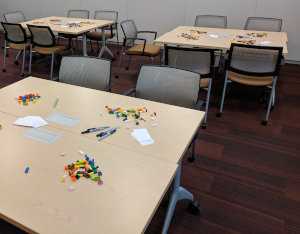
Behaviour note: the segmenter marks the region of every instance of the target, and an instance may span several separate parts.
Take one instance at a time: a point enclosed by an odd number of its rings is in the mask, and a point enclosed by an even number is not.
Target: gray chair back
[[[104,90],[110,83],[111,67],[111,60],[103,59],[98,59],[97,57],[77,56],[66,56],[62,58],[61,66],[59,73],[59,81],[65,83],[83,87],[100,90]]]
[[[7,23],[1,22],[2,25],[5,32],[5,40],[6,40],[13,43],[18,44],[26,43],[27,41],[27,37],[26,33],[21,24]]]
[[[194,108],[198,100],[200,79],[200,74],[194,72],[181,69],[164,66],[142,66],[139,75],[136,87],[136,97],[139,98],[162,103],[184,107],[189,108]]]
[[[248,17],[247,21],[245,25],[245,30],[252,30],[265,31],[269,31],[280,32],[281,30],[282,23],[282,19],[271,18],[257,17]]]
[[[95,11],[94,19],[97,20],[103,20],[114,21],[116,23],[118,22],[118,12],[114,11]],[[116,30],[117,29],[117,25],[115,24],[116,25],[112,25],[112,27],[113,30]],[[106,30],[110,30],[111,28],[111,27],[109,26],[104,29]]]
[[[15,12],[7,13],[3,14],[6,21],[6,22],[11,23],[19,23],[27,21],[27,20],[23,12],[22,11],[19,11]]]
[[[201,78],[208,77],[212,78],[213,76],[212,71],[213,71],[212,67],[214,62],[214,50],[208,49],[188,48],[167,46],[166,51],[165,64],[172,67],[181,68],[187,70],[193,71],[201,74]]]
[[[248,45],[238,44],[232,43],[230,49],[228,58],[230,58],[226,61],[225,68],[226,70],[230,70],[241,74],[253,76],[274,76],[280,71],[277,71],[279,65],[282,57],[282,53],[283,47],[267,47]]]
[[[196,27],[200,27],[217,28],[227,28],[227,18],[226,16],[208,15],[197,15],[196,18],[194,26]]]
[[[27,26],[31,34],[31,40],[32,44],[33,44],[40,47],[54,47],[55,45],[55,36],[49,26],[31,25],[28,24]]]
[[[120,23],[120,24],[125,37],[126,38],[136,38],[138,33],[137,27],[136,26],[133,20],[127,20]],[[127,46],[135,41],[136,40],[131,39],[127,39],[129,40],[126,40],[125,46]]]
[[[67,17],[74,18],[90,19],[89,18],[89,11],[87,10],[69,10],[68,13]]]

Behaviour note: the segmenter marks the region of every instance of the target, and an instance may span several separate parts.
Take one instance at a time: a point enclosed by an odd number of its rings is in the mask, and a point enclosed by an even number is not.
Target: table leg
[[[88,56],[87,51],[87,44],[86,33],[83,33],[82,37],[83,43],[83,54],[84,56]],[[78,51],[78,48],[77,49]]]
[[[169,201],[168,209],[167,212],[162,232],[164,234],[166,234],[168,230],[176,205],[177,201],[184,199],[188,199],[193,203],[199,203],[196,201],[194,201],[194,198],[192,194],[185,189],[181,187],[180,186],[181,166],[182,162],[180,161],[179,165],[178,170],[172,183],[172,191],[171,198]],[[196,209],[201,210],[200,203],[198,208]]]
[[[110,50],[106,47],[105,40],[105,27],[103,27],[102,30],[102,48],[99,54],[98,58],[102,58],[100,57],[102,56],[104,52],[106,52],[112,56],[112,61],[115,61],[115,59],[113,55]]]

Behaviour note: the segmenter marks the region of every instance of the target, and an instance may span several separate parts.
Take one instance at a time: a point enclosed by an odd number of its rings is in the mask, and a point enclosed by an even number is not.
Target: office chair
[[[98,59],[97,57],[77,56],[64,56],[62,59],[59,75],[58,81],[64,83],[98,90],[110,92],[114,85],[111,81],[111,60],[103,59]]]
[[[4,47],[0,36],[0,43],[2,47],[3,50]]]
[[[9,42],[8,46],[12,49],[21,51],[23,54],[22,73],[20,74],[23,78],[24,74],[24,72],[25,54],[26,50],[29,50],[30,46],[30,42],[28,42],[28,38],[26,32],[23,28],[21,24],[10,23],[6,23],[2,22],[1,23],[5,32],[5,36],[4,65],[3,72],[6,72],[5,66],[6,62],[6,58],[7,42]]]
[[[281,30],[282,23],[282,19],[271,18],[257,17],[248,17],[248,18],[245,25],[244,30],[252,30],[263,31],[267,31],[280,32]]]
[[[18,11],[16,12],[12,12],[3,14],[4,18],[7,23],[11,23],[18,24],[22,22],[26,22],[27,20],[23,12],[22,11]],[[18,59],[21,54],[22,54],[22,50],[20,50],[16,57],[14,64],[18,65]],[[26,30],[26,33],[29,40],[30,38],[30,34],[29,30]],[[5,56],[9,57],[8,50],[9,48],[10,50],[10,46],[8,44],[7,49],[7,55]]]
[[[227,18],[226,16],[208,15],[197,15],[196,17],[194,26],[196,27],[200,27],[217,28],[227,28]]]
[[[138,31],[136,26],[133,20],[127,20],[120,23],[120,24],[125,37],[124,38],[120,60],[117,73],[115,77],[116,78],[118,78],[119,71],[121,64],[123,55],[129,55],[129,60],[126,69],[127,70],[129,69],[129,65],[130,61],[132,55],[146,56],[151,57],[152,61],[152,65],[153,63],[153,57],[157,56],[159,54],[161,57],[161,50],[160,46],[148,44],[147,43],[146,39],[142,38],[138,38],[138,34],[141,33],[153,33],[154,35],[154,40],[156,39],[157,33],[158,32],[152,31]],[[139,40],[144,41],[144,43],[135,45],[135,40]],[[124,52],[124,48],[125,46],[129,46],[132,42],[132,47],[127,50],[123,53]]]
[[[105,27],[105,30],[109,30],[110,31],[109,33],[105,33],[105,40],[107,44],[108,39],[112,39],[115,35],[117,36],[117,40],[118,50],[117,54],[119,54],[119,48],[118,29],[117,23],[118,19],[118,12],[114,11],[95,11],[94,19],[97,20],[106,20],[113,21],[116,23],[109,26]],[[87,40],[88,38],[90,40],[91,48],[92,53],[94,51],[92,45],[92,40],[97,41],[98,51],[97,49],[98,54],[100,51],[98,42],[101,41],[102,41],[102,32],[97,32],[96,30],[93,32],[91,32],[87,34]],[[116,30],[116,33],[113,32],[113,30]]]
[[[172,105],[199,110],[204,101],[198,100],[199,91],[200,87],[200,74],[193,71],[184,70],[184,69],[165,66],[144,65],[141,68],[138,79],[136,84],[136,88],[131,89],[122,94],[123,95],[127,96],[135,91],[135,97],[138,98]],[[195,142],[197,138],[198,134],[197,132],[191,142],[193,145],[192,152],[192,156],[189,157],[189,161],[192,162],[195,160]]]
[[[74,49],[70,48],[70,44],[69,42],[69,46],[63,45],[57,45],[55,41],[56,40],[62,36],[56,37],[54,35],[50,27],[48,26],[31,25],[27,25],[30,31],[32,39],[31,38],[30,53],[30,59],[29,76],[31,75],[32,53],[32,47],[34,44],[35,48],[34,48],[36,52],[41,54],[46,55],[47,61],[47,65],[45,66],[49,66],[48,57],[48,55],[52,55],[50,79],[52,79],[53,71],[53,67],[54,59],[56,60],[55,55],[63,51],[70,49],[73,55],[73,50]]]
[[[208,109],[211,89],[212,80],[216,75],[217,69],[215,69],[219,67],[220,55],[215,58],[213,49],[188,48],[180,47],[166,46],[165,59],[165,65],[173,67],[180,68],[196,72],[201,74],[200,87],[201,88],[207,91],[206,105],[205,110],[206,114],[202,126],[203,129],[206,129],[206,125]]]
[[[85,19],[89,19],[89,11],[87,10],[69,10],[67,16],[69,18],[76,18]],[[78,54],[78,37],[82,35],[78,35],[68,34],[58,33],[58,35],[63,37],[66,38],[70,39],[72,40],[68,40],[72,42],[72,48],[75,49],[74,46],[72,38],[73,39],[76,38],[76,54]],[[59,44],[59,41],[58,42]]]
[[[280,32],[281,30],[282,23],[282,19],[271,18],[259,17],[248,17],[248,18],[245,25],[244,30],[250,30],[265,31],[269,31]],[[265,88],[262,95],[262,99],[260,99],[260,103],[264,104],[266,100],[266,98],[269,94],[270,90],[267,88]],[[227,90],[227,95],[229,91],[230,90]]]
[[[267,112],[266,119],[261,122],[262,125],[267,125],[268,120],[270,112],[270,110],[273,110],[275,102],[275,88],[281,65],[285,65],[282,54],[283,47],[256,46],[232,43],[229,53],[225,57],[226,61],[225,66],[226,73],[220,109],[220,113],[217,113],[217,117],[221,117],[224,101],[226,91],[227,83],[234,82],[246,85],[255,86],[265,86],[271,89],[271,93],[267,107]]]

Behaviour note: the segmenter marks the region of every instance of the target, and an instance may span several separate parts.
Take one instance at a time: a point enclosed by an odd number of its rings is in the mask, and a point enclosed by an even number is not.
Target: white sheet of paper
[[[143,146],[149,145],[154,143],[153,139],[152,141],[148,141],[140,142],[139,143]],[[131,132],[132,137],[137,141],[138,141],[134,132]]]
[[[20,118],[12,124],[17,125],[31,127],[38,121],[35,119],[28,119],[24,118]]]
[[[271,44],[273,42],[269,41],[263,41],[259,42],[259,44]]]
[[[218,35],[208,35],[213,38],[218,38]]]
[[[60,26],[66,28],[69,26]]]
[[[153,141],[148,132],[147,129],[133,129],[134,132],[136,137],[139,142],[149,141]]]

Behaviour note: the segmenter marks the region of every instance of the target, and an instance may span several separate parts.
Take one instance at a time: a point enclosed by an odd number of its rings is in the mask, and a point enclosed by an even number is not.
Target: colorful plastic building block
[[[98,182],[99,185],[102,185],[103,183],[102,179],[101,181],[100,179]]]
[[[72,191],[76,188],[72,185],[70,186],[69,187],[71,191]]]
[[[25,173],[28,173],[29,169],[29,167],[27,167],[25,171]]]

